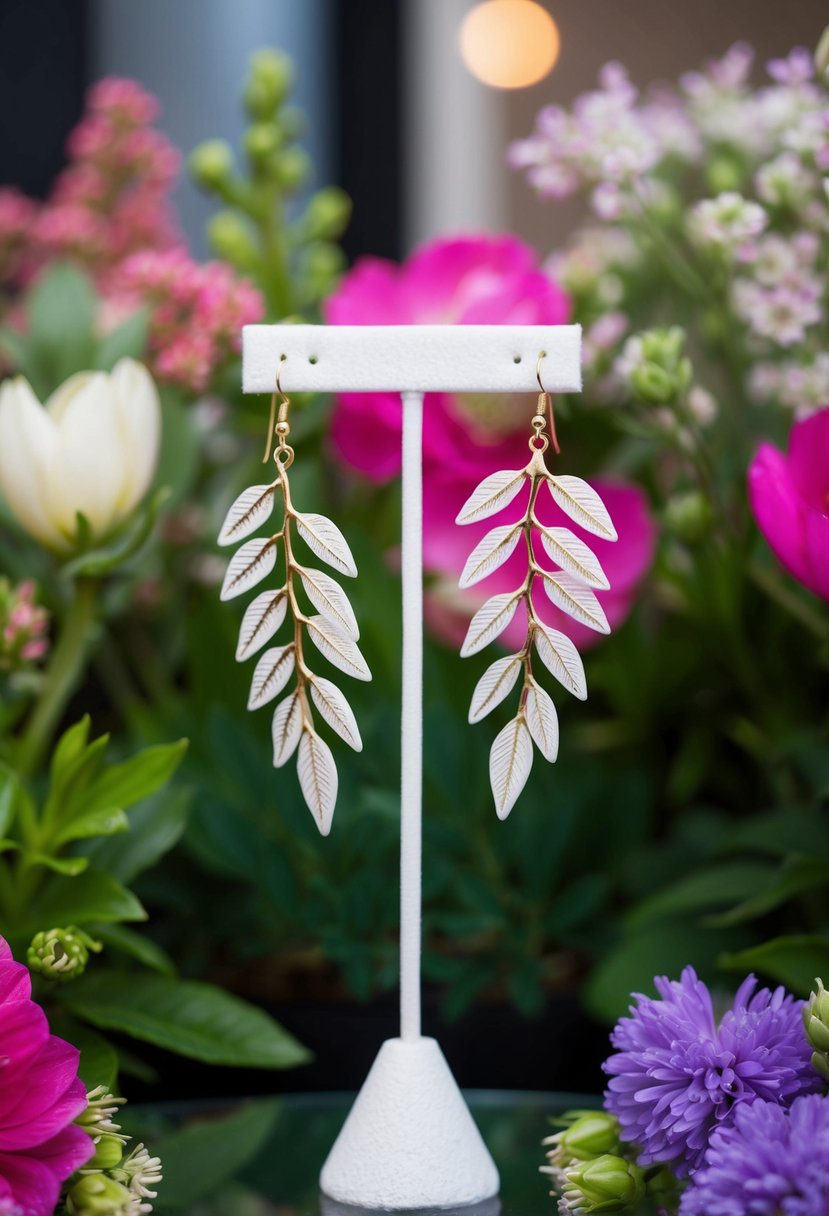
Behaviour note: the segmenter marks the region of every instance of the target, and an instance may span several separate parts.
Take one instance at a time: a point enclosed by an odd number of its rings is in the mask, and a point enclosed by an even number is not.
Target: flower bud
[[[631,387],[635,395],[640,401],[650,404],[663,404],[671,400],[674,395],[674,385],[670,374],[664,369],[653,363],[647,362],[632,370],[630,381]]]
[[[95,1154],[87,1164],[85,1168],[106,1171],[112,1170],[121,1163],[123,1152],[122,1137],[115,1135],[103,1135],[97,1140]]]
[[[209,220],[207,231],[210,245],[219,257],[240,269],[248,271],[257,263],[257,251],[250,227],[240,215],[231,211],[220,211]]]
[[[248,128],[244,136],[244,146],[247,155],[254,166],[261,167],[269,162],[279,148],[281,140],[279,131],[273,123],[259,122]]]
[[[574,1161],[583,1161],[607,1154],[615,1154],[621,1151],[618,1122],[615,1116],[603,1111],[591,1111],[580,1115],[568,1127],[544,1141],[545,1145],[555,1146],[548,1155],[551,1161],[560,1166],[565,1166]]]
[[[134,1198],[126,1187],[101,1173],[87,1174],[73,1185],[67,1194],[66,1209],[68,1216],[123,1216],[123,1212],[135,1211]]]
[[[302,150],[298,148],[289,148],[280,154],[276,168],[278,181],[285,191],[290,193],[300,188],[310,172],[311,164],[309,156]]]
[[[803,1008],[803,1017],[807,1038],[814,1051],[812,1058],[812,1065],[825,1079],[829,1080],[829,994],[824,987],[822,980],[819,977],[816,981],[816,988]]]
[[[351,201],[348,195],[338,187],[327,187],[314,194],[309,202],[303,218],[303,226],[308,240],[332,240],[338,238],[347,226],[351,213]]]
[[[251,117],[260,121],[270,120],[293,87],[293,70],[290,58],[285,54],[270,48],[263,48],[255,53],[251,59],[249,75],[244,90],[243,99],[247,112]]]
[[[57,928],[37,933],[27,951],[27,962],[30,970],[50,980],[62,982],[78,978],[85,970],[89,956],[89,948],[100,950],[100,946],[73,925],[65,929]]]
[[[719,194],[730,191],[739,191],[743,185],[744,171],[737,157],[721,154],[712,158],[708,164],[706,173],[709,186],[713,194]]]
[[[829,25],[824,30],[818,43],[815,53],[815,66],[819,78],[826,80],[829,73]]]
[[[188,165],[190,173],[197,184],[207,189],[215,189],[223,185],[229,178],[233,168],[233,153],[229,144],[223,140],[216,139],[204,142],[195,148],[189,158]]]
[[[690,492],[670,499],[665,510],[665,522],[669,530],[679,539],[688,544],[697,544],[708,534],[714,519],[714,513],[708,499],[700,492]]]
[[[564,1200],[570,1208],[586,1214],[595,1212],[612,1211],[632,1206],[640,1201],[646,1192],[643,1171],[636,1165],[617,1155],[606,1154],[586,1162],[577,1162],[565,1170]]]

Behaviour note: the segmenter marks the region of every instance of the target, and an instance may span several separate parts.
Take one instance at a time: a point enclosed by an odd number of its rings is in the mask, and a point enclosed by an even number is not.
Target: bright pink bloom
[[[441,239],[419,249],[404,266],[366,258],[349,273],[326,305],[326,319],[333,324],[415,324],[451,322],[473,324],[559,324],[568,321],[569,301],[557,284],[537,267],[533,250],[511,236]],[[496,469],[523,467],[529,458],[527,443],[532,397],[521,402],[502,396],[428,395],[424,421],[424,566],[434,576],[426,600],[426,614],[433,632],[452,644],[460,643],[474,610],[490,595],[519,586],[525,574],[520,550],[484,583],[461,593],[456,583],[469,553],[483,534],[502,518],[462,528],[454,523],[457,512],[477,484]],[[597,483],[620,534],[615,544],[584,536],[605,567],[612,589],[599,595],[612,626],[628,615],[637,586],[653,559],[654,533],[643,494],[636,487]],[[398,394],[349,394],[339,397],[332,422],[333,444],[344,461],[376,483],[388,481],[400,472],[401,408]],[[563,630],[582,648],[596,642],[600,636],[566,618],[543,596],[537,602],[540,618]],[[538,508],[542,521],[576,528],[549,499]],[[527,631],[519,613],[501,640],[519,648]],[[516,519],[521,497],[508,514]]]
[[[829,602],[829,408],[825,408],[793,425],[787,456],[768,443],[761,444],[749,470],[748,487],[753,513],[764,537],[784,567],[799,581],[818,596]]]
[[[568,320],[569,302],[562,289],[538,268],[534,251],[512,236],[478,236],[438,240],[419,248],[403,266],[375,258],[362,259],[342,281],[336,293],[325,303],[326,320],[332,324],[561,324]],[[339,397],[332,422],[332,440],[342,459],[374,482],[386,482],[400,472],[401,403],[398,394],[345,394]],[[498,412],[496,399],[491,399],[486,419],[479,416],[482,403],[435,393],[427,400],[424,425],[424,457],[446,464],[459,472],[469,450],[483,443],[492,449],[490,468],[498,468],[499,437],[526,423],[514,407]],[[480,453],[472,454],[476,470],[480,465]]]
[[[43,1009],[32,1000],[28,968],[13,961],[8,944],[0,937],[0,1039],[3,1061],[0,1070],[0,1212],[9,1216],[51,1216],[58,1201],[61,1184],[95,1153],[91,1138],[72,1122],[86,1106],[85,1089],[77,1074],[79,1051],[56,1036],[51,1035]]]
[[[502,515],[463,527],[454,524],[456,515],[476,483],[462,486],[449,477],[432,481],[424,501],[424,565],[440,576],[428,598],[426,612],[432,631],[455,647],[462,642],[471,616],[490,596],[518,588],[527,574],[527,557],[522,543],[506,563],[480,583],[465,591],[459,590],[456,583],[471,550],[493,526],[520,518],[526,506],[526,492],[522,492]],[[625,620],[631,610],[640,582],[652,564],[655,542],[655,527],[649,516],[645,495],[638,487],[596,478],[591,481],[606,505],[619,534],[616,542],[606,541],[584,531],[560,510],[546,491],[538,496],[537,513],[542,524],[567,527],[595,552],[611,584],[608,590],[595,592],[613,629]],[[542,621],[570,636],[581,651],[598,643],[603,636],[574,621],[553,605],[540,587],[533,588],[534,608]],[[527,620],[522,608],[498,640],[508,650],[519,650],[526,638]],[[555,568],[538,544],[534,556],[545,569]],[[520,460],[503,467],[520,467]]]

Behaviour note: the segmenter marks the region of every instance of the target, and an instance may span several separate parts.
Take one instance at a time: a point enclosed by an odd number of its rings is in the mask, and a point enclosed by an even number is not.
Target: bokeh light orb
[[[523,88],[539,82],[552,70],[559,56],[560,38],[557,26],[549,12],[533,0],[484,0],[466,14],[460,29],[460,49],[463,60],[471,74],[487,85],[504,89]]]

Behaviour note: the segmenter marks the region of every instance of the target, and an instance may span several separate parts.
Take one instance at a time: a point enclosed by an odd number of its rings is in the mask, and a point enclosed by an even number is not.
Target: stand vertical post
[[[422,445],[423,393],[411,391],[403,393],[402,492],[402,532],[401,565],[403,642],[402,647],[401,778],[401,854],[400,945],[400,1037],[405,1043],[419,1039],[421,1032],[421,995],[420,990],[422,903],[422,667],[423,645],[422,534]]]

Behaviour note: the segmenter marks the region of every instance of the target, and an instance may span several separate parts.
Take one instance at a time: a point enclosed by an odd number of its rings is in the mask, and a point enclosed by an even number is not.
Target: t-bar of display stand
[[[400,392],[403,416],[401,579],[403,610],[401,804],[400,1038],[385,1041],[323,1168],[320,1181],[323,1193],[340,1204],[390,1211],[453,1207],[480,1203],[498,1193],[498,1173],[435,1039],[421,1037],[422,669],[422,425],[425,392],[537,393],[539,365],[545,391],[572,392],[581,390],[581,326],[358,326],[252,325],[243,330],[243,386],[245,393],[272,393],[281,361],[280,386],[287,392]]]

